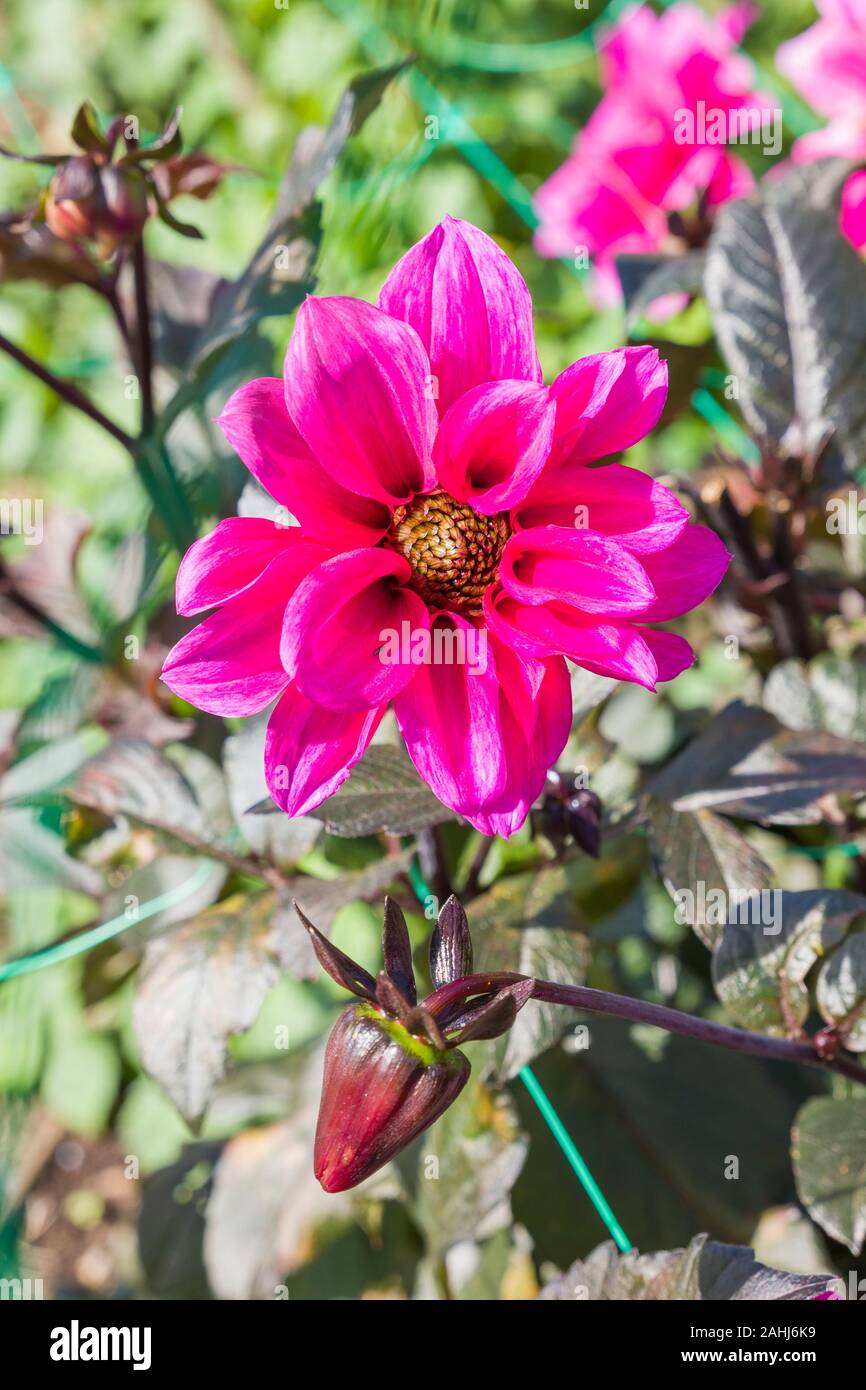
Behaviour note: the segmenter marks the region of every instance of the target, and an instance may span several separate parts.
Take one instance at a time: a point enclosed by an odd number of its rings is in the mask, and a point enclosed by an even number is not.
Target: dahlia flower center
[[[411,586],[429,606],[444,608],[470,616],[480,614],[482,595],[496,577],[501,556],[511,531],[506,513],[483,515],[441,491],[416,498],[395,510],[384,544],[405,557],[412,569]]]

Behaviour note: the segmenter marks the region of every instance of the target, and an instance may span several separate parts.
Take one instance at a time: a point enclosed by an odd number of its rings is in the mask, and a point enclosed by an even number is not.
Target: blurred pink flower
[[[750,191],[754,182],[746,165],[719,144],[688,138],[688,122],[700,131],[702,117],[719,112],[719,123],[729,123],[733,111],[759,124],[762,113],[771,111],[769,98],[753,90],[751,65],[735,48],[753,15],[748,5],[735,5],[712,20],[692,5],[676,3],[659,16],[644,6],[632,7],[600,43],[601,78],[606,93],[576,140],[571,157],[538,189],[535,206],[540,221],[535,246],[543,255],[575,257],[585,250],[597,273],[596,284],[603,299],[617,299],[620,287],[613,262],[618,254],[659,251],[670,238],[669,214],[683,212],[700,199],[702,213]]]
[[[592,671],[654,687],[693,663],[687,641],[653,626],[693,609],[718,585],[730,558],[714,533],[693,523],[674,495],[647,475],[616,463],[587,466],[635,444],[656,424],[666,398],[667,373],[654,348],[629,348],[582,359],[544,387],[534,342],[530,294],[517,269],[489,237],[470,224],[448,218],[403,257],[387,278],[377,307],[353,298],[309,298],[299,309],[282,379],[255,380],[232,395],[219,422],[258,483],[300,520],[297,528],[251,517],[226,519],[185,555],[177,579],[177,608],[182,615],[217,609],[174,646],[162,673],[167,686],[192,703],[218,715],[249,716],[277,700],[268,725],[265,756],[270,793],[289,816],[304,813],[334,792],[364,751],[391,701],[411,759],[439,798],[485,833],[510,834],[521,825],[569,735],[572,701],[565,657]],[[460,642],[485,659],[460,662]],[[410,634],[412,644],[390,642],[391,634]]]
[[[781,45],[776,56],[777,67],[818,113],[829,120],[826,127],[800,137],[793,146],[792,159],[798,164],[831,157],[866,158],[866,0],[816,0],[821,18],[803,33]],[[859,250],[866,246],[866,175],[856,172],[848,181],[843,192],[841,228]]]

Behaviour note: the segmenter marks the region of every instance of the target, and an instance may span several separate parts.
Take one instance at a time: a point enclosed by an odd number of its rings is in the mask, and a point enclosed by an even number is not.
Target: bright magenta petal
[[[541,373],[534,342],[531,298],[525,282],[511,260],[486,233],[464,221],[447,217],[397,263],[383,286],[379,299],[380,309],[412,326],[426,347],[436,385],[438,409],[441,415],[466,391],[485,382],[506,379],[541,382]]]
[[[857,250],[862,250],[866,244],[866,171],[855,172],[846,182],[843,191],[842,198],[840,224],[843,233]]]
[[[475,828],[486,834],[508,836],[520,828],[533,804],[544,788],[547,772],[560,755],[570,734],[572,710],[571,686],[567,666],[561,657],[536,660],[523,658],[491,634],[491,638],[500,684],[500,713],[507,771],[506,784],[498,797],[467,817]]]
[[[552,445],[556,408],[546,388],[530,382],[504,381],[481,385],[462,395],[443,417],[436,443],[435,458],[438,480],[443,489],[459,500],[471,502],[475,509],[487,515],[506,510],[521,500],[541,473]]]
[[[180,615],[191,615],[219,605],[242,592],[261,575],[272,561],[300,538],[298,528],[278,527],[273,521],[250,517],[231,517],[221,521],[210,534],[194,543],[182,558],[176,581],[176,608]]]
[[[679,635],[665,631],[644,627],[640,627],[640,634],[649,647],[656,661],[658,669],[658,681],[666,681],[674,679],[685,670],[689,669],[695,662],[695,653],[689,643]]]
[[[521,528],[547,525],[580,526],[613,538],[637,554],[663,549],[671,544],[689,522],[689,514],[670,490],[654,479],[636,469],[617,464],[588,468],[582,464],[570,464],[545,470],[524,500],[514,510],[513,519]]]
[[[308,698],[332,710],[360,710],[386,703],[401,691],[414,676],[413,649],[429,628],[430,618],[426,605],[413,591],[400,587],[412,574],[405,558],[386,548],[355,550],[325,561],[299,585],[286,610],[281,644],[282,660],[288,674]]]
[[[632,347],[581,359],[561,373],[549,389],[557,402],[557,418],[555,442],[549,466],[592,462],[622,451],[642,439],[658,423],[667,395],[667,364],[661,360],[653,347]]]
[[[549,604],[543,607],[534,607],[519,603],[500,593],[485,596],[485,616],[495,635],[522,655],[538,657],[562,655],[594,673],[635,682],[653,691],[658,677],[658,668],[652,652],[638,629],[625,622],[609,621],[591,617],[563,604]]]
[[[385,712],[385,705],[368,710],[334,712],[312,702],[292,683],[280,699],[269,719],[265,743],[265,770],[268,787],[276,804],[290,816],[301,816],[333,794],[348,776],[351,769],[364,753]]]
[[[431,626],[431,663],[419,665],[414,679],[395,701],[395,714],[409,753],[420,775],[444,804],[466,816],[502,793],[507,773],[499,708],[499,684],[486,632],[472,627],[463,617],[453,614],[439,614]],[[477,658],[461,662],[436,659],[437,641],[447,634],[449,641],[463,631],[466,653]],[[469,644],[483,639],[484,647],[474,651]]]
[[[431,451],[437,422],[429,381],[430,366],[422,344],[413,329],[361,300],[341,297],[308,298],[300,307],[285,361],[285,393],[289,414],[310,451],[335,480],[362,496],[392,505],[408,501],[413,494],[434,486]]]
[[[667,550],[643,557],[643,561],[656,592],[656,599],[642,616],[644,622],[661,622],[683,615],[699,605],[715,590],[725,573],[732,557],[716,534],[709,528],[695,524],[687,526]]]
[[[259,579],[194,628],[176,644],[167,658],[160,678],[175,693],[204,711],[221,715],[242,716],[259,712],[284,689],[290,680],[280,660],[280,638],[286,605],[299,582],[327,554],[321,546],[299,541],[271,562]]]
[[[359,496],[336,481],[319,464],[292,423],[286,407],[284,382],[279,378],[262,378],[242,386],[231,396],[217,422],[225,436],[257,481],[301,523],[307,535],[327,541],[336,548],[349,549],[365,544],[374,544],[388,528],[391,513],[383,503]]]
[[[643,565],[621,545],[593,532],[567,529],[559,526],[543,526],[515,533],[509,538],[502,556],[500,578],[502,585],[511,596],[531,606],[553,601],[572,605],[586,613],[636,615],[646,612],[655,599],[654,587]]]
[[[863,112],[866,107],[866,12],[852,4],[828,6],[824,5],[827,17],[778,47],[775,60],[777,67],[816,110],[826,117],[843,119],[854,111]]]

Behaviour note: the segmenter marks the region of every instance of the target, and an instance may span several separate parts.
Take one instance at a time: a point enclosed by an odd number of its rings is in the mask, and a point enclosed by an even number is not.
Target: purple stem
[[[847,1058],[820,1056],[812,1041],[796,1041],[773,1038],[687,1014],[669,1007],[592,988],[535,979],[532,997],[537,1000],[623,1018],[635,1023],[646,1024],[702,1042],[769,1059],[801,1063],[830,1070],[866,1086],[866,1070]],[[530,977],[511,972],[494,972],[465,977],[441,986],[423,1002],[434,1017],[448,1006],[473,996],[492,992]]]

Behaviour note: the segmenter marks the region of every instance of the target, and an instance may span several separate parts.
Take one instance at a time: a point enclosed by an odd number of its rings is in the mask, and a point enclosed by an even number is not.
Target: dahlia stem
[[[108,417],[72,383],[64,381],[4,335],[0,333],[0,349],[47,386],[64,401],[79,410],[104,429],[130,452],[135,451],[135,441],[130,435]]]
[[[633,1023],[646,1024],[699,1041],[771,1060],[796,1062],[829,1070],[866,1086],[866,1070],[847,1058],[820,1056],[812,1040],[796,1041],[773,1038],[698,1017],[661,1005],[583,986],[561,984],[535,978],[532,999],[569,1006],[592,1012],[623,1018]],[[447,1006],[476,995],[487,993],[531,977],[511,972],[491,972],[462,978],[440,987],[424,1003],[435,1017]]]
[[[444,851],[437,827],[433,826],[422,830],[417,835],[417,848],[419,863],[423,877],[440,904],[445,902],[452,890]]]
[[[143,237],[139,237],[132,251],[132,262],[134,277],[136,311],[135,315],[138,358],[137,365],[139,374],[142,406],[141,421],[141,436],[151,436],[154,423],[153,372],[153,358],[147,274]]]

